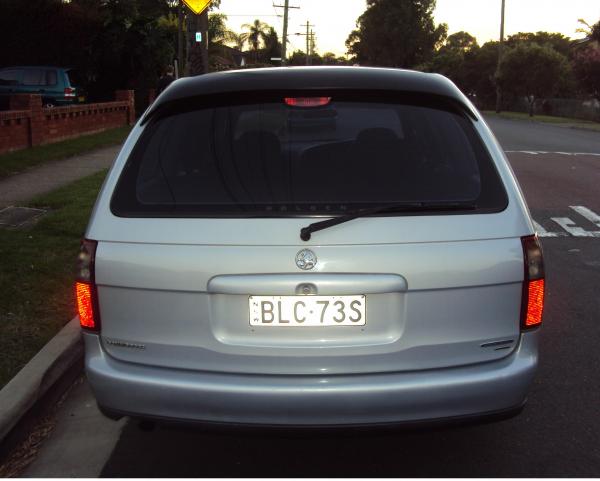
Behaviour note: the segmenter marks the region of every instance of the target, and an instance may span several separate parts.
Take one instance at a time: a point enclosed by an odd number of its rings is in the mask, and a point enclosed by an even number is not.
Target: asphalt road
[[[568,128],[550,124],[506,119],[495,117],[490,117],[486,120],[506,151],[537,151],[583,153],[600,153],[600,132]]]
[[[41,476],[50,474],[77,475],[77,463],[89,467],[88,458],[103,476],[169,477],[204,476],[465,476],[600,476],[600,253],[600,227],[569,206],[581,206],[600,215],[600,156],[532,153],[536,151],[600,153],[600,134],[518,121],[491,119],[490,123],[506,151],[526,151],[530,153],[511,152],[509,156],[536,221],[547,232],[543,240],[547,271],[547,301],[544,327],[542,333],[540,369],[525,410],[519,417],[493,424],[422,431],[369,431],[356,433],[322,432],[305,433],[212,431],[206,429],[159,426],[152,431],[144,431],[134,421],[124,421],[110,432],[88,426],[87,432],[65,429],[62,420],[72,419],[87,409],[81,420],[95,416],[98,427],[110,423],[95,413],[92,400],[85,384],[79,388],[78,395],[68,401],[59,417],[59,427],[40,452],[40,458],[26,474]],[[79,448],[77,459],[68,454],[72,448]],[[96,458],[86,457],[85,448],[95,452]]]

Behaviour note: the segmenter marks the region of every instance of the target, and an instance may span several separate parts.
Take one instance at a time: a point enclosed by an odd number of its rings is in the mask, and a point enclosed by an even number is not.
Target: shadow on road
[[[238,431],[166,426],[158,426],[152,431],[141,430],[137,422],[130,421],[103,472],[102,476],[169,477],[238,477],[389,476],[471,476],[534,475],[539,473],[530,462],[533,454],[536,464],[543,464],[543,453],[537,445],[510,435],[516,423],[531,423],[526,409],[519,417],[495,424],[421,431],[381,430],[338,432],[333,431],[289,433],[278,431]],[[515,444],[521,445],[522,449],[515,449]]]

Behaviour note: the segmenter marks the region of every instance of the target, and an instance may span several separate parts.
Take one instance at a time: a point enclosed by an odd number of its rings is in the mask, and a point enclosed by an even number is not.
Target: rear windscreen
[[[497,211],[506,208],[506,195],[492,162],[473,126],[473,121],[462,112],[448,108],[387,102],[367,102],[324,97],[311,99],[286,99],[254,104],[215,106],[171,114],[151,121],[135,147],[118,183],[112,202],[113,213],[123,216],[315,216],[346,213],[364,208],[400,202],[471,202],[477,204],[477,210]]]

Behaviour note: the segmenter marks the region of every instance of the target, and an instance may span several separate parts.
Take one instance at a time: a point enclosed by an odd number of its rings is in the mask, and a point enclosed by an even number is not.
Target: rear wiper
[[[406,212],[445,211],[468,210],[473,210],[478,207],[474,202],[466,201],[454,201],[450,202],[405,202],[381,205],[376,207],[358,210],[352,213],[311,224],[301,229],[300,238],[304,241],[310,240],[312,233],[332,227],[359,218],[381,213]]]

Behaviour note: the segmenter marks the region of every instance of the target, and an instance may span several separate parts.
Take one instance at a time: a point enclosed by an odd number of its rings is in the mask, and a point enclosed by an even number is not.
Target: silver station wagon
[[[327,67],[248,70],[213,74],[175,81],[137,123],[110,171],[95,206],[80,252],[76,290],[86,349],[86,372],[100,408],[107,416],[258,425],[339,426],[413,423],[511,415],[521,410],[536,370],[544,291],[543,257],[525,201],[504,155],[482,117],[454,84],[442,76],[390,69]]]

